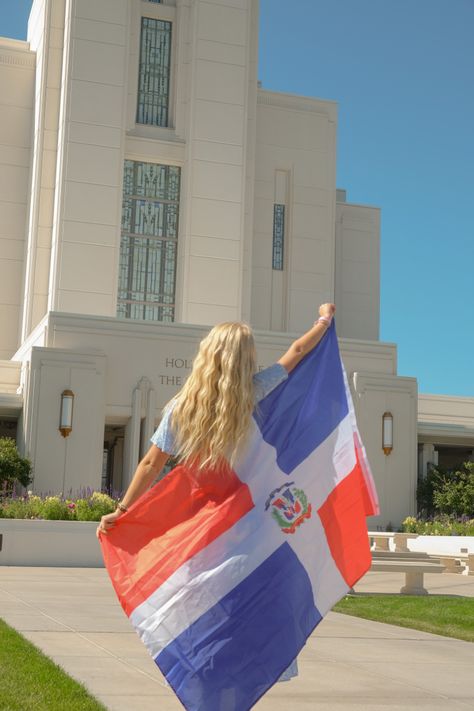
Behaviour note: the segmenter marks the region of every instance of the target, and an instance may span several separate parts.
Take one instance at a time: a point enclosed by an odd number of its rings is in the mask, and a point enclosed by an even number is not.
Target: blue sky
[[[339,105],[338,148],[338,186],[347,189],[349,201],[379,206],[382,210],[381,311],[381,339],[398,343],[398,373],[418,377],[419,391],[474,396],[474,289],[473,278],[474,254],[474,95],[471,78],[474,67],[474,0],[291,0],[260,0],[260,47],[259,76],[265,88],[336,100]],[[0,35],[24,38],[31,0],[2,0],[0,4]]]

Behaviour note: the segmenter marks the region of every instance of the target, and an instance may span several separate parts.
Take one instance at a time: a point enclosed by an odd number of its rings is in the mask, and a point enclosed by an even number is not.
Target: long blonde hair
[[[193,364],[192,371],[185,384],[176,396],[171,418],[171,425],[173,429],[179,457],[186,461],[198,464],[199,468],[220,466],[226,459],[232,466],[240,446],[244,443],[249,430],[254,403],[254,391],[253,378],[256,368],[256,355],[252,331],[247,324],[238,322],[226,322],[215,326],[201,342]]]

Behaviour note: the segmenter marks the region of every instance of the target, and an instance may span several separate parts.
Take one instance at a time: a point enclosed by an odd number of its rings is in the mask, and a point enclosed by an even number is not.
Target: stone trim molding
[[[36,66],[36,53],[28,51],[12,51],[5,48],[0,48],[0,64],[8,65],[28,69],[34,69]]]
[[[275,92],[259,88],[257,92],[257,103],[282,108],[290,109],[294,111],[309,111],[326,115],[330,121],[337,122],[337,102],[328,100],[306,97],[294,94]]]

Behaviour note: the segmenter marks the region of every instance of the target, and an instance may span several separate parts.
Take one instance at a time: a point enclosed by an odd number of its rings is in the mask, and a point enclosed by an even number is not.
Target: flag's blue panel
[[[277,462],[281,469],[288,474],[316,448],[320,445],[348,413],[348,406],[334,323],[317,347],[306,356],[291,373],[291,377],[270,393],[258,406],[255,418],[265,440],[277,450]]]
[[[315,605],[310,580],[304,568],[289,544],[285,542],[254,571],[162,651],[155,660],[185,707],[189,711],[219,711],[227,709],[247,710],[254,704],[288,667],[305,643],[307,638],[322,618]]]

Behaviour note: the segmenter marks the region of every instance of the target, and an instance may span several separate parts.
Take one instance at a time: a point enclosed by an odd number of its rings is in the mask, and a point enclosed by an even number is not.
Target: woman
[[[161,472],[170,456],[177,457],[181,460],[197,463],[200,469],[213,469],[226,460],[232,465],[240,448],[244,446],[255,404],[261,400],[283,381],[309,351],[317,345],[330,325],[335,309],[334,304],[326,303],[319,307],[319,317],[310,330],[293,342],[289,349],[275,364],[256,374],[256,355],[252,331],[247,324],[236,322],[219,324],[201,341],[191,373],[182,389],[166,406],[162,420],[152,439],[152,444],[138,466],[127,490],[115,512],[103,516],[96,533],[107,533],[117,520],[151,485]]]
[[[192,465],[203,485],[215,476],[223,476],[229,463],[232,467],[239,449],[244,447],[255,405],[283,381],[309,351],[317,345],[330,325],[335,311],[335,304],[327,303],[320,306],[319,317],[309,331],[295,341],[277,363],[256,374],[256,354],[252,331],[247,324],[236,322],[219,324],[201,341],[190,375],[182,389],[166,406],[162,420],[152,439],[150,448],[139,464],[130,485],[115,512],[102,517],[97,533],[106,534],[119,518],[151,485],[160,474],[170,456]],[[289,680],[298,674],[297,664],[295,659],[280,677],[280,681]]]

